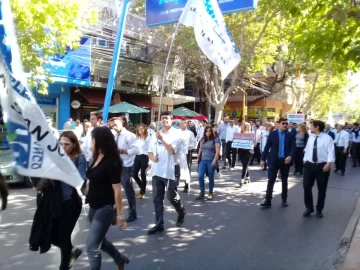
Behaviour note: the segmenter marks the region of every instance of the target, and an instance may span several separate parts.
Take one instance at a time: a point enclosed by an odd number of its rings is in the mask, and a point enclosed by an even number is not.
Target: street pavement
[[[176,213],[171,205],[166,201],[165,226],[166,232],[148,236],[147,231],[154,223],[154,210],[150,190],[145,199],[137,201],[138,219],[121,232],[113,226],[108,233],[108,237],[119,250],[130,257],[130,263],[125,269],[160,269],[183,270],[195,269],[222,270],[248,269],[285,270],[330,270],[338,248],[340,239],[353,212],[360,189],[359,168],[349,168],[344,177],[331,173],[323,219],[301,217],[304,210],[303,197],[302,178],[291,176],[289,180],[289,208],[281,208],[281,182],[276,182],[272,209],[261,209],[258,205],[263,199],[265,193],[267,181],[266,173],[256,166],[252,166],[250,171],[252,182],[240,189],[236,188],[240,178],[240,166],[233,171],[223,170],[221,176],[216,174],[214,200],[210,202],[206,201],[194,201],[198,192],[197,173],[192,171],[192,191],[188,194],[180,193],[187,211],[185,223],[180,229],[175,226]],[[1,214],[0,227],[0,269],[22,270],[37,269],[58,269],[60,257],[59,250],[54,247],[47,253],[42,255],[29,251],[28,240],[35,208],[35,194],[33,190],[18,186],[12,186],[8,209]],[[86,208],[84,208],[73,235],[73,243],[85,251],[73,269],[88,269],[87,257],[84,246],[88,232],[88,226],[86,218]],[[103,270],[115,269],[113,262],[107,255],[103,255]],[[318,198],[316,184],[314,190],[314,199]],[[123,205],[127,206],[126,198]]]

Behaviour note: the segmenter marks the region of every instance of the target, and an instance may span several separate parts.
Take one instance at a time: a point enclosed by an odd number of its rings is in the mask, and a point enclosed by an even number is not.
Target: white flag
[[[37,104],[32,94],[25,85],[26,79],[23,74],[20,53],[17,43],[9,0],[0,0],[0,95],[4,121],[7,126],[7,137],[11,146],[16,164],[17,172],[22,175],[33,177],[40,177],[62,181],[78,189],[83,184],[83,180],[74,164],[63,151],[47,123],[43,112]]]
[[[217,0],[188,0],[186,5],[179,20],[179,22],[185,25],[194,27],[195,36],[199,46],[203,52],[213,63],[219,67],[223,80],[226,79],[230,72],[234,70],[241,60],[240,55],[234,42],[227,28],[222,14],[218,4]]]

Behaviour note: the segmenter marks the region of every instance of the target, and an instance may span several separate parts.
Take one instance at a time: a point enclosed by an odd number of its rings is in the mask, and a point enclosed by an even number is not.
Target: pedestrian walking
[[[229,166],[229,170],[233,169],[235,166],[236,162],[237,150],[236,148],[232,148],[233,137],[234,133],[236,133],[240,132],[240,131],[239,127],[235,125],[235,121],[232,117],[230,120],[230,125],[227,129],[226,134],[226,153],[228,161]]]
[[[90,148],[92,142],[92,138],[91,133],[94,128],[99,127],[100,127],[103,120],[102,114],[100,112],[96,111],[90,113],[90,120],[91,128],[89,128],[86,134],[86,136],[81,145],[81,149],[85,156],[88,164],[88,168],[92,163],[93,161],[92,158],[93,154]]]
[[[270,123],[268,123],[264,128],[264,130],[262,131],[260,144],[261,156],[264,151],[267,141],[269,135],[272,130],[273,132],[274,126]],[[267,169],[267,161],[265,161],[263,170],[266,171]]]
[[[156,219],[156,225],[148,231],[148,234],[155,234],[156,232],[160,232],[164,230],[164,222],[163,218],[164,214],[164,207],[163,202],[165,194],[165,189],[167,190],[166,195],[169,201],[174,207],[178,215],[176,223],[178,227],[182,225],[184,221],[186,212],[181,199],[178,193],[175,173],[176,155],[180,148],[181,141],[179,137],[180,133],[176,129],[172,127],[172,121],[173,117],[171,113],[167,111],[160,114],[161,119],[162,129],[156,133],[156,137],[151,141],[148,154],[153,163],[152,168],[152,174],[153,197]]]
[[[254,149],[246,149],[239,148],[239,154],[240,160],[242,164],[242,174],[241,179],[239,185],[240,189],[244,184],[246,184],[250,183],[250,181],[249,165],[252,159],[254,153]],[[243,122],[241,126],[241,133],[248,134],[253,134],[250,130],[250,125],[251,124]],[[254,148],[256,143],[254,139]]]
[[[325,128],[325,123],[321,121],[316,120],[312,122],[310,129],[312,133],[308,141],[305,149],[304,164],[304,174],[303,178],[304,198],[306,210],[302,216],[306,217],[310,216],[314,211],[312,189],[316,180],[318,191],[318,198],[316,208],[316,216],[322,219],[323,215],[322,211],[324,207],[326,195],[327,186],[332,163],[335,161],[335,157],[334,142],[332,138],[323,132]]]
[[[91,149],[93,152],[93,163],[86,174],[89,181],[89,188],[87,192],[86,199],[90,206],[88,215],[88,219],[90,223],[90,227],[86,245],[91,270],[100,270],[102,258],[101,251],[105,252],[113,259],[119,270],[124,270],[125,264],[129,264],[129,259],[124,255],[122,255],[106,237],[108,230],[114,219],[114,210],[116,217],[116,223],[120,230],[127,226],[123,212],[121,187],[122,163],[117,146],[112,133],[108,127],[97,127],[92,132],[92,142]]]
[[[331,128],[330,124],[326,124],[325,127],[324,133],[328,135],[334,140],[335,140],[335,134],[332,130],[331,132]]]
[[[223,169],[227,169],[225,168],[229,165],[227,164],[226,145],[226,135],[227,129],[230,125],[228,116],[227,116],[223,118],[223,123],[219,124],[218,128],[218,132],[221,140],[222,149],[221,156],[222,154],[223,164]]]
[[[209,193],[207,199],[212,200],[213,199],[214,177],[215,170],[217,166],[218,160],[220,153],[220,139],[215,137],[212,127],[209,125],[205,127],[205,134],[200,144],[199,154],[197,160],[199,166],[198,170],[199,178],[200,193],[196,200],[201,200],[205,198],[205,182],[204,184],[205,173],[207,172],[209,179]]]
[[[218,125],[214,124],[213,123],[212,127],[214,135],[215,138],[219,138],[220,144],[220,153],[218,159],[216,170],[220,175],[221,176],[219,164],[220,156],[222,152],[222,144],[218,131]]]
[[[128,202],[129,206],[129,215],[125,222],[129,222],[127,223],[137,220],[136,201],[135,192],[132,184],[133,168],[135,157],[139,152],[139,148],[135,145],[136,139],[136,135],[126,129],[127,125],[127,121],[124,115],[120,117],[116,117],[109,120],[110,126],[116,132],[115,139],[118,150],[119,148],[120,156],[123,162],[123,166],[121,179]]]
[[[261,135],[261,131],[257,125],[256,125],[254,126],[253,127],[253,132],[255,135],[255,142],[253,152],[254,150],[254,152],[250,161],[250,165],[252,166],[253,164],[254,158],[257,162],[259,166],[261,158],[260,143],[260,142],[262,138]]]
[[[354,123],[353,125],[354,127],[351,132],[351,138],[350,136],[351,143],[352,153],[351,151],[352,163],[353,163],[352,167],[356,167],[358,164],[360,167],[360,134],[359,123]]]
[[[294,159],[295,168],[294,175],[299,174],[301,177],[303,174],[303,167],[304,161],[303,163],[304,154],[304,150],[308,140],[309,136],[309,135],[304,124],[299,124],[298,126],[299,132],[297,133],[295,138],[296,146],[295,161]]]
[[[190,175],[192,159],[192,154],[193,148],[194,150],[196,146],[196,142],[194,134],[192,131],[188,130],[187,125],[187,121],[183,118],[180,122],[180,137],[183,144],[182,149],[185,153],[186,157],[186,161],[188,169],[182,171],[180,167],[180,177],[185,180],[185,183],[183,192],[186,193],[189,191],[190,185],[191,176]]]
[[[262,157],[261,166],[264,167],[266,159],[268,162],[268,182],[265,201],[259,205],[262,207],[267,208],[271,207],[271,204],[273,189],[277,176],[279,170],[281,174],[282,188],[282,206],[287,208],[288,204],[287,202],[288,192],[288,178],[290,167],[292,164],[295,156],[295,152],[296,148],[295,139],[292,135],[288,130],[288,122],[286,118],[280,118],[279,123],[279,129],[270,132]]]
[[[335,142],[334,140],[335,148],[335,165],[336,167],[334,173],[336,173],[341,170],[341,175],[344,176],[345,172],[347,158],[349,145],[350,143],[350,134],[346,131],[344,130],[344,126],[340,124],[336,127],[338,128],[338,132],[336,133]]]
[[[147,179],[146,178],[146,171],[149,165],[148,149],[151,139],[147,132],[146,125],[144,124],[139,124],[136,129],[136,140],[134,144],[137,148],[139,152],[138,153],[135,158],[133,168],[133,177],[139,187],[139,191],[136,199],[143,199],[146,192]],[[139,177],[139,171],[140,172],[141,180]]]

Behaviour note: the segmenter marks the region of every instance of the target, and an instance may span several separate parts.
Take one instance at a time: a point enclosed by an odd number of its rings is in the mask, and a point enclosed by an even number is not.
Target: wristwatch
[[[119,221],[124,221],[125,220],[125,216],[124,215],[120,215],[119,217],[118,215],[116,219]]]

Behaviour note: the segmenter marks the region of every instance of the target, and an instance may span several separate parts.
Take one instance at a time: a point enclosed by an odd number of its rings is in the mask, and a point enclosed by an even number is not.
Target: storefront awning
[[[152,104],[151,97],[149,96],[132,96],[131,98],[130,96],[130,101],[136,105],[142,108],[146,108],[150,109],[155,107],[157,107]]]
[[[104,103],[105,96],[105,92],[88,91],[86,92],[80,92],[81,95],[91,104],[103,105]]]

